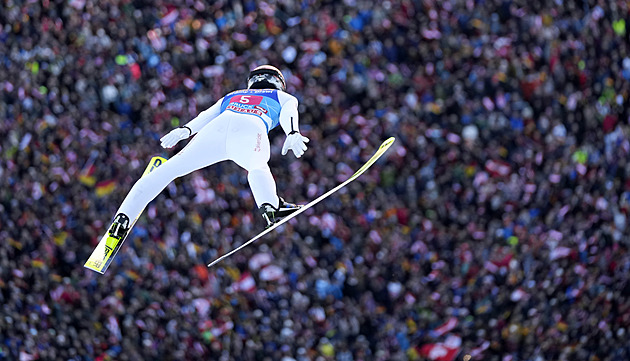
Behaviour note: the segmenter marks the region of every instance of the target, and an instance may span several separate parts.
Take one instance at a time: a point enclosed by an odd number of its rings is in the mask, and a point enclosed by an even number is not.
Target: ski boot
[[[118,213],[114,218],[113,222],[99,242],[87,261],[84,266],[89,269],[104,274],[109,265],[113,260],[113,258],[122,245],[132,225],[128,216],[122,213]]]
[[[130,219],[126,214],[120,213],[115,216],[114,220],[108,230],[107,235],[104,258],[107,259],[117,252],[120,247],[125,239],[131,227]]]
[[[263,218],[267,223],[265,228],[269,228],[279,221],[293,213],[303,206],[290,203],[286,202],[283,198],[279,197],[280,202],[278,207],[274,207],[274,206],[268,203],[263,203],[259,209],[261,213]]]

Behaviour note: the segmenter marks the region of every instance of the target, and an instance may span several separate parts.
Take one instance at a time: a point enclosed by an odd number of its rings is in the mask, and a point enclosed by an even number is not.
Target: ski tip
[[[390,137],[383,142],[377,150],[375,154],[375,157],[377,154],[380,158],[380,155],[384,154],[391,146],[394,143],[395,139],[394,137]]]
[[[395,140],[395,137],[391,137],[384,141],[380,147],[381,148],[387,148],[392,145]]]

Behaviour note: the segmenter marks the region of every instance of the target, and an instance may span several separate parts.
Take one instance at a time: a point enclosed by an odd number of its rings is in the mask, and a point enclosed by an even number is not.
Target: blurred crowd
[[[630,359],[630,261],[627,220],[630,207],[629,125],[630,35],[626,26],[630,10],[628,1],[404,0],[270,0],[266,1],[136,0],[7,0],[0,5],[0,360],[271,360],[294,361],[428,360],[451,361],[467,355],[481,361],[617,360]],[[82,268],[124,197],[153,154],[174,155],[161,149],[157,139],[174,127],[187,122],[226,93],[244,87],[249,70],[266,63],[282,69],[290,92],[300,100],[301,131],[312,140],[304,158],[281,157],[282,131],[271,131],[272,167],[281,197],[302,204],[336,186],[362,165],[386,137],[398,138],[386,156],[355,182],[290,223],[209,270],[204,265],[257,234],[264,226],[251,196],[243,169],[225,162],[175,181],[147,207],[105,276]]]

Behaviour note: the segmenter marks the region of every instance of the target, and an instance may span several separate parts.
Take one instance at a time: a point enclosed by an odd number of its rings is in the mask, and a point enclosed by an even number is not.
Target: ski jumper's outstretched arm
[[[301,135],[299,129],[298,101],[295,97],[289,96],[287,101],[283,105],[279,117],[280,124],[287,137],[282,149],[282,155],[287,155],[288,150],[292,150],[295,156],[299,158],[303,155],[307,148],[306,143],[310,140],[306,137]]]
[[[179,127],[174,129],[160,139],[162,148],[171,148],[176,145],[179,141],[187,139],[197,133],[214,119],[221,113],[221,103],[224,99],[222,98],[209,108],[202,112],[196,117],[185,125]]]

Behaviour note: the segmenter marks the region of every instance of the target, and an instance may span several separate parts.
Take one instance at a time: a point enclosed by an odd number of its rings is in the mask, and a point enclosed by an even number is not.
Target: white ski
[[[208,268],[214,265],[252,243],[259,239],[303,212],[310,208],[356,179],[362,174],[380,158],[395,141],[395,137],[391,137],[384,141],[372,157],[350,177],[345,181],[316,199],[305,205],[295,212],[269,227],[256,236],[235,249],[217,259],[209,264],[208,263]]]

